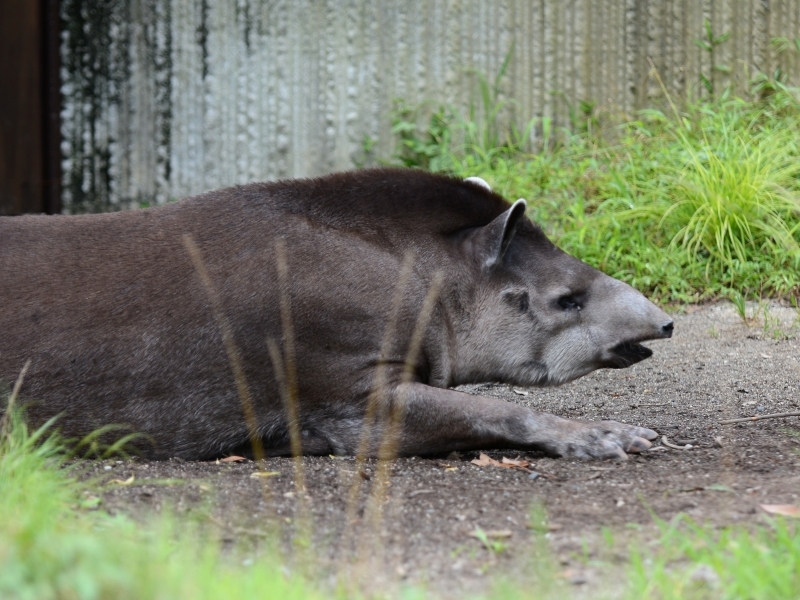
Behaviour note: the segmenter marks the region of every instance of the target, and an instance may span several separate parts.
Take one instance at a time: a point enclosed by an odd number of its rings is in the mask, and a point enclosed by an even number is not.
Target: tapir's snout
[[[661,333],[663,338],[671,338],[673,333],[674,328],[674,324],[672,318],[668,322],[664,323],[661,327]]]
[[[653,356],[653,352],[641,343],[651,340],[671,338],[674,330],[674,320],[657,306],[648,300],[643,295],[626,284],[606,277],[601,277],[597,283],[598,295],[604,301],[600,307],[602,311],[601,323],[595,331],[599,339],[607,339],[601,366],[608,368],[625,368]]]

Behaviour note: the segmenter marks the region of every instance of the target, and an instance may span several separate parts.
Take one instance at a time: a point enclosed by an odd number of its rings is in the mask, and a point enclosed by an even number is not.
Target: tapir
[[[257,444],[265,455],[306,454],[379,454],[385,437],[393,432],[395,455],[427,455],[458,450],[501,448],[540,450],[557,457],[618,458],[649,449],[654,430],[612,421],[569,420],[506,401],[462,393],[451,388],[470,383],[499,382],[528,387],[563,384],[597,369],[627,367],[652,355],[640,342],[672,336],[673,320],[636,290],[558,249],[526,215],[525,200],[509,203],[476,177],[466,180],[414,170],[386,168],[347,172],[311,179],[249,184],[207,193],[156,208],[94,215],[0,217],[0,378],[10,385],[30,360],[20,393],[29,422],[39,424],[54,417],[62,436],[76,439],[106,425],[120,425],[142,433],[140,450],[147,458],[211,459]]]

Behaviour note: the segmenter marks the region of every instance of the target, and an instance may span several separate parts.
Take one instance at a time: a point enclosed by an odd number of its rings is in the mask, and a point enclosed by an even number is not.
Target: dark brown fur
[[[566,288],[588,288],[601,274],[556,249],[533,223],[522,217],[511,225],[512,240],[498,267],[486,268],[486,257],[496,253],[504,225],[497,219],[510,209],[507,201],[470,183],[411,170],[367,170],[314,179],[245,185],[214,192],[155,209],[86,216],[29,216],[0,219],[0,377],[11,382],[28,358],[33,361],[22,391],[33,423],[59,414],[58,426],[66,436],[80,436],[106,424],[125,424],[152,437],[153,444],[143,450],[150,457],[210,458],[248,443],[248,429],[212,306],[181,239],[189,233],[197,244],[232,327],[258,417],[258,433],[269,453],[286,453],[289,435],[266,339],[282,340],[277,287],[275,240],[286,240],[304,451],[314,453],[354,453],[403,257],[411,250],[416,260],[393,345],[387,357],[389,385],[386,402],[403,401],[407,407],[400,453],[422,453],[491,445],[538,446],[556,454],[582,454],[571,447],[593,445],[571,422],[447,390],[449,386],[488,376],[528,385],[547,381],[516,381],[520,377],[485,373],[463,357],[481,345],[469,340],[485,295],[499,298],[510,284],[519,293],[536,295],[535,287],[560,276]],[[444,270],[445,282],[410,386],[401,385],[399,376],[422,300],[436,270]],[[634,449],[648,431],[629,427],[613,448]]]

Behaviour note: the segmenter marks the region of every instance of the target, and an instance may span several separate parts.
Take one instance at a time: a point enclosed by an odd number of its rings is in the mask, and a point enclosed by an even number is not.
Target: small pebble
[[[108,471],[112,469],[112,466],[108,465],[103,466],[104,470]]]
[[[763,412],[765,409],[765,407],[763,406],[758,406],[757,409],[758,412]]]
[[[530,480],[535,480],[539,478],[540,476],[541,475],[537,472],[533,472],[528,476]]]

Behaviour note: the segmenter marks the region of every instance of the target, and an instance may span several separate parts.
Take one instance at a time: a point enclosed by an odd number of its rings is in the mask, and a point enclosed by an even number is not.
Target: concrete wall
[[[362,144],[366,137],[377,140],[375,155],[389,157],[393,146],[389,115],[394,97],[413,103],[428,100],[466,107],[475,96],[475,79],[469,68],[494,76],[513,44],[513,52],[502,94],[518,100],[517,120],[546,116],[568,125],[568,101],[593,100],[600,112],[634,111],[662,93],[647,63],[650,56],[670,91],[681,96],[706,93],[699,74],[712,78],[716,91],[731,83],[742,93],[756,72],[772,73],[777,66],[794,76],[800,69],[800,58],[792,39],[800,34],[800,0],[66,0],[62,0],[64,207],[67,212],[109,210],[165,201],[240,182],[314,175],[370,162]],[[715,47],[714,57],[694,43],[704,36],[703,21],[708,18],[715,35],[729,33],[731,38]],[[781,53],[772,38],[788,37],[792,48]]]

